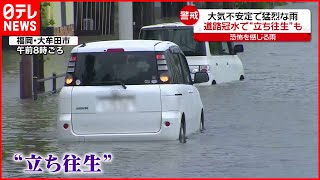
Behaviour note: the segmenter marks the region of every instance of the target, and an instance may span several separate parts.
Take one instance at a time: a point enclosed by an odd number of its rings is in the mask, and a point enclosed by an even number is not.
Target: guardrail
[[[51,93],[53,94],[57,93],[58,90],[57,87],[56,79],[62,77],[63,77],[67,74],[63,74],[57,75],[56,73],[52,73],[52,76],[47,78],[42,79],[38,79],[38,77],[33,77],[33,99],[36,100],[38,99],[38,94],[39,96],[38,89],[38,83],[44,82],[50,80],[52,80],[52,89]]]

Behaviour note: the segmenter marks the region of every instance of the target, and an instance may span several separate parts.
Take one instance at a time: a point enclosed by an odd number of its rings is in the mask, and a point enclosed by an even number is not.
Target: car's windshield
[[[109,85],[122,83],[126,85],[140,85],[144,84],[157,83],[157,67],[155,57],[155,52],[114,52],[110,53],[106,52],[98,52],[96,53],[81,53],[77,54],[75,72],[75,79],[81,82],[80,85],[86,86],[93,85]]]
[[[164,28],[162,29],[157,28],[153,29],[143,29],[141,32],[140,37],[141,39],[150,40],[158,40],[169,41],[173,42],[179,46],[186,56],[205,56],[206,54],[205,43],[203,42],[198,42],[194,40],[193,29],[191,28],[183,28],[179,29],[175,28]]]

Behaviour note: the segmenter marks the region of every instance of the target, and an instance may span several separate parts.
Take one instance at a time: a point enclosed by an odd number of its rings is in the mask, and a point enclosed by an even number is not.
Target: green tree
[[[40,21],[41,19],[40,25],[41,23],[41,28],[42,30],[48,28],[46,27],[53,26],[55,24],[54,20],[52,18],[48,18],[47,9],[51,4],[52,3],[44,2],[42,3],[40,3],[40,14],[41,18]]]
[[[48,2],[43,2],[41,3],[40,4],[40,23],[41,29],[40,27],[41,35],[42,35],[48,27],[52,26],[55,24],[54,20],[50,17],[49,19],[48,15],[47,8],[52,4]],[[37,77],[40,79],[44,78],[44,66],[45,58],[43,54],[39,54],[41,55],[34,55],[33,58],[33,75]],[[44,82],[42,82],[38,84],[38,91],[40,92],[44,92],[45,90]]]

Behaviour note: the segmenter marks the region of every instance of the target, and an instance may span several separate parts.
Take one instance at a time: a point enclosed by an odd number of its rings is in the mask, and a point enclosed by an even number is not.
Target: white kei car
[[[194,40],[193,31],[193,26],[187,26],[180,22],[175,23],[169,23],[145,26],[141,28],[140,32],[139,39],[150,40],[155,40],[170,41],[178,45],[184,53],[187,59],[191,73],[192,78],[193,80],[195,72],[208,72],[210,79],[208,82],[199,84],[200,85],[212,85],[222,83],[230,82],[240,80],[244,80],[244,70],[243,65],[240,59],[237,55],[237,53],[243,52],[243,45],[239,44],[235,45],[231,42],[198,42]]]
[[[204,120],[203,107],[199,92],[193,84],[207,82],[209,78],[207,72],[199,72],[195,74],[194,82],[192,81],[186,58],[178,46],[171,42],[148,40],[119,40],[115,41],[108,41],[94,42],[80,45],[72,49],[65,80],[65,85],[60,92],[59,96],[58,133],[60,141],[123,141],[178,140],[182,143],[186,142],[186,136],[203,129]]]

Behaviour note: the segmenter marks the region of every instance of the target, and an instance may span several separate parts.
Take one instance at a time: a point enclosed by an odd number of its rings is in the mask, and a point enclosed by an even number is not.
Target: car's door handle
[[[192,90],[188,90],[188,93],[193,93],[193,91]]]
[[[175,94],[175,96],[182,96],[182,94]]]

